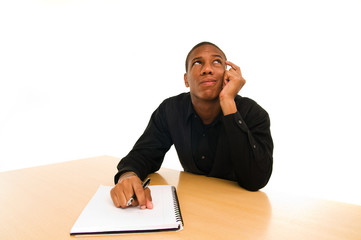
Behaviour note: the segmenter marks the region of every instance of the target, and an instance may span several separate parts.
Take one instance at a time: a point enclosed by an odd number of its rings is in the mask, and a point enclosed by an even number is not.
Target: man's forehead
[[[190,59],[200,58],[211,55],[211,56],[225,58],[225,57],[222,51],[215,47],[211,45],[202,45],[193,50],[193,51],[190,56]]]
[[[203,57],[202,55],[207,56],[205,55],[211,54],[215,55],[220,56],[221,59],[226,60],[227,60],[227,58],[223,51],[217,46],[209,42],[201,42],[192,48],[188,55],[187,55],[185,64],[186,72],[188,72],[188,69],[193,61],[197,58],[199,58]]]

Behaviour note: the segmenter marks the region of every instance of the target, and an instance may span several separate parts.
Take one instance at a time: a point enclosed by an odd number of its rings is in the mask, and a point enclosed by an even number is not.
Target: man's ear
[[[189,85],[187,77],[187,73],[185,73],[184,76],[184,82],[186,87],[189,87]]]

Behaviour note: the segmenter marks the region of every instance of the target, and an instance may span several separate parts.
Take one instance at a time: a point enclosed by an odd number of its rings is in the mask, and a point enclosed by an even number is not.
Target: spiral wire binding
[[[183,220],[180,209],[178,198],[176,191],[176,189],[173,185],[172,187],[173,200],[173,204],[175,212],[176,220],[177,222],[181,222],[182,224],[183,227],[184,225]]]

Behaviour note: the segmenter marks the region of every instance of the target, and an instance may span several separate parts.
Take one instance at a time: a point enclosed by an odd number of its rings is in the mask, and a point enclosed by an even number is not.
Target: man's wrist
[[[234,99],[230,99],[222,98],[221,100],[220,98],[220,103],[222,110],[224,116],[227,115],[236,113],[237,111],[236,105]]]
[[[137,174],[133,172],[126,172],[124,173],[119,177],[118,182],[119,183],[123,180],[129,177],[136,176],[137,176]]]

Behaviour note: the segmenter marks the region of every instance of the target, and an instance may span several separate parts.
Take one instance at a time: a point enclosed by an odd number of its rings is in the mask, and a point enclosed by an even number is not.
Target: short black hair
[[[219,50],[221,51],[221,52],[224,56],[226,60],[227,60],[226,56],[222,50],[216,45],[210,42],[204,41],[202,42],[201,42],[195,45],[189,52],[186,58],[185,65],[186,73],[188,70],[188,63],[190,55],[195,49],[201,46],[206,45],[210,45],[215,47]]]

